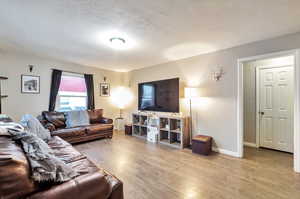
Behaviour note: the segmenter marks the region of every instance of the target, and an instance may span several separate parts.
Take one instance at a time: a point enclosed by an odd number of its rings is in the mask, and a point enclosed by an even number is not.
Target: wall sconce
[[[219,68],[212,73],[212,77],[214,81],[219,81],[225,73],[223,70],[223,68]]]
[[[29,70],[30,74],[33,70],[34,66],[32,65],[28,65]]]

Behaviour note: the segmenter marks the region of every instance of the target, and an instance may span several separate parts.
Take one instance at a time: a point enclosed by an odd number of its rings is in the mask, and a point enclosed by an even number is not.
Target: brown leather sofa
[[[22,198],[29,199],[98,199],[123,199],[123,185],[121,181],[103,169],[96,166],[82,154],[75,149],[68,143],[55,135],[48,143],[49,145],[57,157],[61,158],[65,163],[69,165],[81,175],[67,182],[59,184],[47,184],[39,185],[33,182],[30,177],[30,166],[28,162],[21,146],[13,141],[9,135],[5,134],[0,134],[0,199],[18,199]]]
[[[38,117],[38,118],[43,125],[50,130],[52,136],[58,136],[70,143],[75,143],[87,141],[96,139],[101,138],[112,138],[113,134],[113,120],[103,117],[103,109],[96,109],[94,110],[88,110],[88,114],[90,119],[90,125],[86,126],[82,126],[71,128],[66,128],[66,118],[64,112],[50,112],[46,111],[42,112],[42,115]]]

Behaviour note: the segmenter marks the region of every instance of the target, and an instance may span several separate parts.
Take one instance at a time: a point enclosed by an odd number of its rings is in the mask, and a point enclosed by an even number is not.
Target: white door
[[[260,122],[259,126],[260,142],[260,146],[263,147],[289,152],[293,152],[293,66],[281,66],[283,67],[265,68],[259,68],[259,96]]]

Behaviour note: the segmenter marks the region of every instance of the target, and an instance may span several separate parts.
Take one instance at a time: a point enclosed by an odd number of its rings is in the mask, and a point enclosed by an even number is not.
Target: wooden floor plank
[[[75,145],[76,148],[91,159],[97,165],[104,168],[118,177],[124,182],[125,199],[237,199],[296,199],[300,198],[300,174],[293,172],[293,156],[290,154],[263,149],[245,148],[245,158],[241,159],[214,153],[209,156],[201,156],[194,154],[188,149],[180,150],[171,148],[166,146],[147,143],[143,140],[129,136],[125,136],[123,132],[115,132],[113,139],[104,139]]]

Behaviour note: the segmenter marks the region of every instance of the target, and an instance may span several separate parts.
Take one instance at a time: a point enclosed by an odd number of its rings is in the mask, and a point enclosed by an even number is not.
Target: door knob
[[[264,112],[260,111],[262,112],[259,112],[259,114],[264,115]]]

